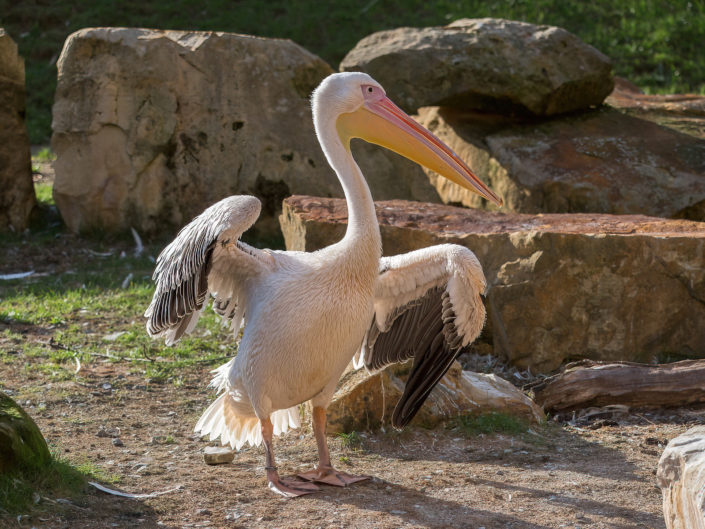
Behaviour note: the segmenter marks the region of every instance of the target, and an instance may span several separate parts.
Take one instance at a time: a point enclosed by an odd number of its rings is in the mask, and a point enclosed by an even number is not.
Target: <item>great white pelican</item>
[[[481,265],[472,251],[457,245],[445,244],[391,257],[382,257],[380,232],[371,193],[349,147],[351,138],[359,138],[386,147],[501,206],[502,202],[455,153],[388,99],[381,85],[364,73],[351,72],[329,75],[312,94],[314,127],[325,156],[338,177],[345,193],[349,218],[345,235],[340,241],[316,252],[259,250],[238,239],[257,220],[260,210],[260,200],[251,196],[233,196],[217,202],[188,224],[158,257],[155,272],[156,290],[146,314],[149,335],[163,336],[170,345],[192,330],[211,295],[215,310],[230,320],[236,333],[245,322],[237,356],[218,369],[211,384],[221,393],[196,423],[195,432],[236,448],[264,443],[269,488],[289,498],[319,490],[315,482],[343,486],[367,478],[338,471],[332,466],[325,435],[326,412],[340,376],[355,355],[356,366],[375,370],[413,357],[413,366],[401,398],[394,411],[391,424],[400,429],[411,420],[462,348],[474,340],[484,325],[485,311],[481,298],[486,284]],[[295,478],[280,478],[275,464],[272,437],[300,424],[298,404],[311,401],[313,426],[319,454],[318,467]]]

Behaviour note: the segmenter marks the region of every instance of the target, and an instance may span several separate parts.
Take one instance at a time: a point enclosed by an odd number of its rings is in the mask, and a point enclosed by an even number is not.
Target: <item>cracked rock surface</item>
[[[399,200],[376,202],[385,254],[392,255],[435,244],[456,243],[470,248],[478,257],[489,283],[486,298],[488,321],[485,332],[492,341],[494,352],[522,368],[531,367],[532,371],[549,372],[571,359],[651,361],[665,355],[701,358],[705,353],[705,223],[633,215],[579,214],[505,214],[434,204],[415,204]],[[338,240],[344,232],[347,215],[344,200],[293,196],[285,201],[282,224],[288,249],[311,251]]]

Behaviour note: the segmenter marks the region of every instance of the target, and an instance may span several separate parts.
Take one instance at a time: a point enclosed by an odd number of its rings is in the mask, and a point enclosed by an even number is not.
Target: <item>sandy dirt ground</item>
[[[655,478],[658,459],[666,442],[695,424],[705,423],[705,410],[696,409],[633,413],[618,420],[598,419],[578,426],[552,421],[518,436],[490,435],[468,436],[447,426],[429,430],[411,426],[403,432],[362,433],[360,446],[348,448],[339,437],[330,437],[333,462],[346,472],[370,474],[373,479],[344,488],[323,486],[318,493],[288,501],[267,490],[262,447],[243,449],[231,464],[207,467],[201,456],[207,442],[192,435],[194,422],[213,396],[206,390],[207,370],[187,372],[182,385],[148,384],[117,364],[99,361],[83,367],[82,382],[68,381],[42,384],[25,370],[6,365],[2,367],[5,386],[35,419],[51,444],[61,449],[72,462],[91,461],[108,476],[120,476],[117,484],[103,483],[126,492],[146,493],[177,489],[150,499],[124,499],[88,487],[83,496],[59,505],[43,499],[39,511],[16,522],[16,527],[77,528],[127,527],[294,528],[548,528],[663,528],[661,497]],[[309,426],[303,427],[275,440],[280,471],[287,475],[311,468],[316,462],[316,448]]]

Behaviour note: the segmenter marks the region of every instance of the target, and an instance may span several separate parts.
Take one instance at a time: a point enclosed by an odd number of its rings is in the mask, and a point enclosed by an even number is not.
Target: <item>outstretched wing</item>
[[[376,370],[392,363],[401,362],[413,358],[413,365],[402,396],[396,406],[392,418],[392,425],[400,429],[413,418],[432,390],[451,366],[461,348],[472,342],[479,334],[485,322],[485,310],[481,297],[487,285],[480,263],[471,251],[461,246],[446,244],[381,259],[380,274],[375,287],[375,316],[365,338],[355,366]]]
[[[152,301],[145,313],[148,319],[147,330],[151,336],[164,336],[167,344],[171,345],[193,329],[206,302],[209,291],[215,298],[214,309],[238,326],[245,312],[241,302],[238,306],[239,287],[245,279],[269,269],[273,259],[268,252],[253,248],[238,240],[241,234],[249,228],[259,216],[261,205],[257,198],[250,196],[232,196],[212,205],[182,229],[174,240],[158,256],[153,279],[157,285]]]

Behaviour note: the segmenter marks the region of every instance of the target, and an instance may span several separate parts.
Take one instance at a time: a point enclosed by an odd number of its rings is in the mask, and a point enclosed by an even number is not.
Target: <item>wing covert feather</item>
[[[402,396],[396,406],[392,418],[392,425],[400,429],[412,419],[437,383],[443,377],[462,348],[470,343],[478,336],[485,322],[485,309],[481,298],[487,285],[480,263],[471,251],[461,246],[446,244],[423,249],[396,256],[381,258],[380,273],[375,289],[375,316],[365,338],[356,367],[364,365],[371,370],[380,369],[389,364],[413,359],[413,365]]]

